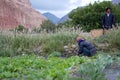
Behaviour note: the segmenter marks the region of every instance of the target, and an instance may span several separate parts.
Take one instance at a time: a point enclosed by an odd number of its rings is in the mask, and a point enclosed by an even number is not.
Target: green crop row
[[[67,80],[71,79],[78,80],[88,80],[85,78],[89,78],[89,80],[101,80],[101,78],[103,78],[102,71],[104,70],[105,66],[111,63],[112,62],[112,58],[110,56],[106,55],[100,55],[100,54],[90,58],[86,57],[83,57],[73,56],[69,58],[51,57],[46,58],[37,56],[35,55],[27,55],[12,57],[0,57],[0,79],[3,80]],[[80,76],[77,76],[77,74],[78,72]],[[101,74],[102,76],[100,76]]]

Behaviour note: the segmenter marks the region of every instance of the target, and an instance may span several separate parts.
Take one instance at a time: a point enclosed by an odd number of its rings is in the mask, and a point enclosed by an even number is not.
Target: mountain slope
[[[61,18],[59,18],[52,14],[48,12],[43,14],[43,15],[49,19],[47,20],[49,20],[55,24],[57,24],[60,19]]]
[[[68,20],[69,20],[68,14],[64,16],[58,21],[58,24],[62,23]]]

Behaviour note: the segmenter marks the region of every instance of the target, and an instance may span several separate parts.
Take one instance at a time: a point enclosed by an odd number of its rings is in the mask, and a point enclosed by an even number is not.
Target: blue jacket
[[[84,52],[84,48],[85,48],[89,51],[90,55],[92,55],[96,54],[96,49],[94,45],[88,41],[84,40],[80,40],[79,42],[78,40],[79,49],[78,54],[82,54]]]
[[[106,13],[103,17],[102,24],[104,29],[108,29],[112,28],[112,25],[115,25],[115,17],[111,12],[108,17]]]

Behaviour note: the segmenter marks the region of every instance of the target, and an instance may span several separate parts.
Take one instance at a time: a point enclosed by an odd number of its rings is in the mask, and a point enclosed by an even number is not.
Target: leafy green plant
[[[77,66],[79,67],[80,66],[77,71],[81,70],[81,71],[85,70],[86,71],[82,74],[88,73],[90,70],[97,71],[95,70],[102,71],[105,66],[111,62],[111,60],[110,56],[99,55],[95,55],[97,56],[93,58],[83,57],[74,56],[67,58],[51,57],[50,57],[46,59],[46,58],[40,56],[32,55],[22,55],[24,56],[8,57],[0,57],[1,64],[0,65],[0,79],[6,79],[8,80],[13,79],[17,80],[18,79],[25,79],[34,80],[32,79],[39,80],[64,80],[73,79],[73,76],[71,75],[72,76],[68,75],[74,72],[73,68]],[[83,80],[79,75],[78,78],[74,79],[75,80]],[[90,65],[90,61],[92,61],[91,64],[93,68],[91,70]],[[94,73],[92,75],[100,76],[99,75],[97,72],[97,74],[93,72]],[[88,67],[89,65],[89,69],[85,69]],[[98,78],[94,78],[93,80],[97,79]],[[91,75],[90,73],[86,75]],[[91,76],[90,78],[90,80],[92,76]],[[82,66],[84,67],[81,67]]]
[[[83,79],[86,80],[102,80],[100,79],[105,80],[107,79],[105,77],[103,71],[107,65],[112,63],[113,62],[111,57],[109,56],[104,56],[106,55],[102,56],[104,55],[99,55],[96,60],[90,60],[86,63],[83,63],[83,65],[80,65],[80,72],[82,76]]]
[[[52,53],[48,56],[51,57],[61,57],[61,53],[60,52],[56,52],[56,51]]]

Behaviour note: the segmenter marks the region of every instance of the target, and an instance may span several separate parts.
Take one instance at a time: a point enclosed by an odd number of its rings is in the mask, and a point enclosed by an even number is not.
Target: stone
[[[72,45],[72,48],[76,48],[76,45]]]
[[[64,49],[68,49],[68,45],[67,47],[65,44]]]
[[[22,25],[29,29],[33,29],[35,27],[39,27],[40,25],[44,21],[48,19],[41,14],[41,13],[36,11],[32,6],[29,0],[0,0],[0,29],[5,30],[13,29],[17,27],[18,25]]]

